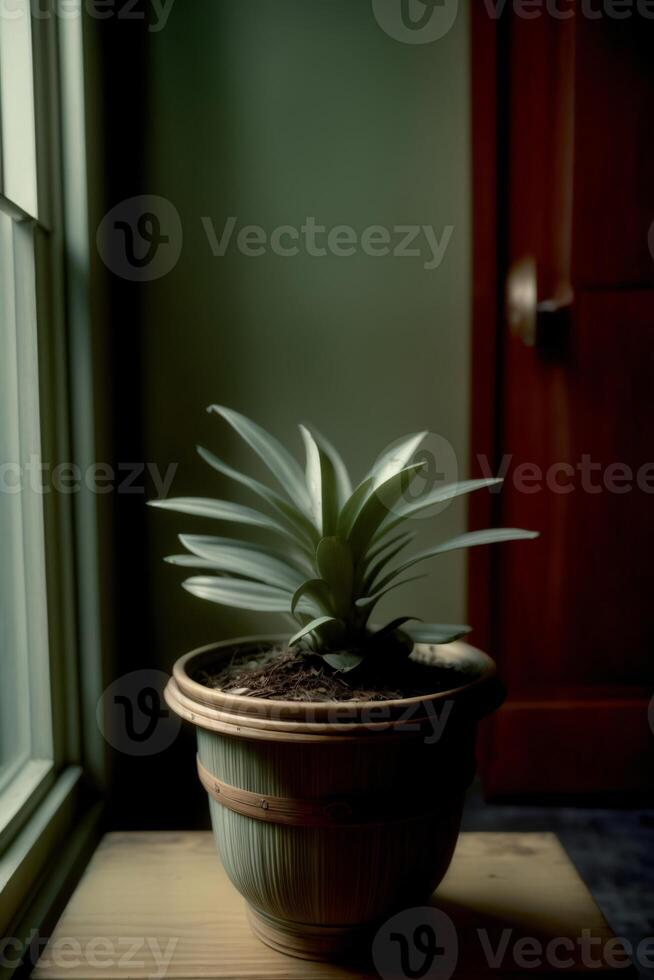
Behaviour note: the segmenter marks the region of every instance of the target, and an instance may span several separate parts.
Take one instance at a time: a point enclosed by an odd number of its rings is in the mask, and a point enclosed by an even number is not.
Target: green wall
[[[193,453],[198,441],[237,463],[250,464],[218,419],[204,414],[207,404],[217,400],[251,415],[300,451],[295,421],[311,420],[340,447],[357,478],[390,440],[424,427],[448,439],[459,458],[459,475],[467,475],[469,378],[470,221],[468,42],[465,9],[448,35],[429,44],[402,44],[381,31],[368,1],[352,0],[177,0],[165,29],[150,36],[150,91],[148,191],[169,198],[179,211],[184,229],[183,253],[173,272],[143,287],[145,459],[159,463],[180,462],[171,493],[209,495],[227,490]],[[232,247],[224,257],[213,257],[201,218],[210,217],[219,235],[228,216],[271,230],[280,224],[299,226],[311,215],[322,225],[432,225],[439,239],[445,225],[455,228],[440,268],[426,271],[423,258],[355,256],[248,257]],[[159,558],[177,550],[174,531],[209,528],[208,521],[151,511],[148,519],[151,596],[156,597],[157,639],[165,665],[190,645],[262,628],[280,621],[238,614],[198,601],[180,590],[181,571],[162,564]],[[382,613],[406,612],[447,622],[464,617],[464,556],[453,553],[432,564],[430,577],[386,603]],[[417,522],[420,544],[437,540],[464,528],[465,511],[456,503],[435,520]]]

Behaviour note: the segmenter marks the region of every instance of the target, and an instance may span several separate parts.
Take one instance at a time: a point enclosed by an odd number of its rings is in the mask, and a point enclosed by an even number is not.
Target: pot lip
[[[427,702],[439,702],[461,697],[478,690],[496,677],[496,663],[488,654],[462,641],[446,645],[416,644],[428,655],[437,656],[436,651],[448,651],[450,661],[461,657],[462,662],[476,661],[480,670],[469,682],[447,690],[405,698],[382,701],[291,701],[221,693],[196,681],[190,676],[189,667],[195,662],[222,650],[240,648],[255,644],[283,642],[288,639],[287,634],[263,634],[235,638],[208,644],[190,651],[178,658],[173,667],[173,678],[180,690],[192,701],[232,714],[245,715],[251,714],[264,715],[281,712],[298,717],[308,713],[315,719],[322,715],[328,715],[336,711],[373,711],[382,707],[389,712],[411,708]]]

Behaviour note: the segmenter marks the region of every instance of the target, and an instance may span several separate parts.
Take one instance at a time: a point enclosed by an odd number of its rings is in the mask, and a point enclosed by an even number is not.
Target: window
[[[84,522],[87,540],[91,539],[88,504],[58,491],[52,479],[53,467],[72,461],[76,452],[89,456],[89,445],[76,446],[68,406],[75,406],[75,386],[84,387],[84,364],[77,357],[79,374],[68,388],[67,353],[84,332],[84,246],[88,247],[84,193],[82,18],[61,17],[57,0],[30,5],[30,0],[14,0],[0,10],[0,541],[3,545],[0,566],[0,928],[17,928],[36,880],[48,869],[57,856],[61,859],[84,810],[79,786],[85,760],[78,686],[84,682],[82,659],[98,652],[86,623],[84,650],[77,639],[84,613],[74,577],[75,525]],[[75,186],[66,203],[62,163],[73,161]],[[87,590],[95,586],[91,575],[84,584]]]
[[[53,767],[53,751],[50,670],[47,619],[43,499],[29,481],[32,464],[41,460],[36,312],[36,285],[33,226],[28,220],[16,220],[6,213],[0,213],[0,454],[2,470],[0,480],[0,539],[3,543],[3,558],[0,570],[0,627],[3,644],[0,731],[0,794],[14,783],[14,793],[0,797],[4,801],[0,813],[0,835],[14,816],[13,811]],[[16,780],[21,790],[16,792]]]
[[[37,186],[37,146],[34,53],[29,0],[21,0],[0,18],[0,116],[1,122],[0,221],[0,527],[4,553],[0,573],[0,626],[3,642],[2,685],[0,697],[0,840],[7,837],[19,814],[54,765],[46,583],[43,496],[30,478],[42,459],[39,395],[39,359],[37,329],[37,280],[46,275],[46,269],[37,269],[36,238],[41,235],[47,243],[49,231],[38,216],[46,210],[45,199],[50,188]],[[44,155],[44,171],[49,170],[46,147],[38,146]],[[48,248],[40,252],[47,263]]]

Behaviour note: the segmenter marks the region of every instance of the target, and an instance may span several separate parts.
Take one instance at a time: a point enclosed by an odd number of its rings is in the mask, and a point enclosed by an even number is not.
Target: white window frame
[[[83,487],[77,494],[28,495],[24,508],[24,538],[31,568],[41,568],[47,594],[47,618],[40,603],[31,616],[28,649],[31,712],[29,757],[0,786],[0,933],[23,942],[31,931],[47,925],[62,895],[97,839],[106,777],[106,748],[95,720],[95,707],[103,689],[104,663],[97,498]],[[72,462],[83,467],[97,458],[94,376],[94,337],[91,327],[91,277],[93,265],[90,229],[85,108],[90,82],[84,69],[86,48],[93,44],[83,17],[70,17],[70,1],[63,16],[58,0],[40,1],[39,11],[51,14],[32,19],[33,62],[36,114],[38,217],[27,214],[0,193],[0,210],[13,217],[15,234],[24,244],[33,241],[36,290],[21,289],[19,301],[33,306],[25,311],[34,329],[21,332],[16,353],[24,365],[38,365],[20,397],[21,456],[34,452],[53,462]]]

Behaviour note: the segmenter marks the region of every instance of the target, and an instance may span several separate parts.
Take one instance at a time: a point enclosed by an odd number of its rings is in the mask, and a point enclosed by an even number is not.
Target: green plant
[[[499,479],[476,479],[435,488],[408,500],[406,490],[425,464],[410,462],[426,433],[408,436],[382,455],[354,491],[345,465],[334,447],[314,430],[299,426],[306,451],[306,473],[285,448],[262,428],[231,409],[215,405],[207,409],[222,416],[262,460],[286,492],[286,497],[255,479],[238,472],[205,449],[197,448],[203,459],[218,472],[244,486],[266,504],[265,512],[234,502],[200,498],[180,498],[151,501],[154,507],[267,529],[280,540],[279,548],[223,537],[180,535],[180,540],[189,553],[168,558],[170,563],[203,570],[206,574],[190,578],[182,584],[191,594],[218,603],[244,609],[291,614],[299,628],[289,642],[320,654],[333,669],[346,672],[358,666],[370,653],[410,652],[414,642],[448,643],[470,631],[468,626],[429,624],[408,625],[415,617],[405,616],[373,630],[369,618],[380,599],[392,590],[421,576],[404,574],[420,563],[445,552],[482,544],[536,537],[534,532],[515,529],[492,529],[466,533],[391,565],[415,536],[405,529],[406,522],[431,506],[478,489],[503,482]]]

